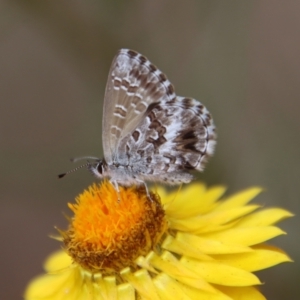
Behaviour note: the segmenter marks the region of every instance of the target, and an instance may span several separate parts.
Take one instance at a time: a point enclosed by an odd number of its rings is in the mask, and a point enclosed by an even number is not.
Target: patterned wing
[[[193,177],[186,172],[193,169],[202,171],[208,158],[213,154],[216,142],[215,127],[211,116],[207,109],[199,102],[190,98],[178,97],[170,101],[157,103],[149,107],[144,116],[136,128],[121,141],[118,150],[119,153],[126,153],[127,163],[132,166],[134,173],[140,173],[143,180],[165,181],[176,184],[183,182],[189,182]]]
[[[148,59],[134,51],[126,49],[121,49],[113,60],[109,74],[105,94],[103,109],[103,124],[102,128],[103,132],[102,136],[104,153],[104,158],[109,165],[116,159],[117,146],[120,140],[133,130],[140,123],[148,108],[153,103],[164,103],[175,98],[174,88],[163,73],[160,72]]]

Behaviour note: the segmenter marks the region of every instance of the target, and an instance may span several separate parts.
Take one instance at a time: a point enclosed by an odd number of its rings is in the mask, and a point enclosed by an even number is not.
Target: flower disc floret
[[[134,261],[138,256],[147,254],[157,244],[167,227],[164,211],[157,196],[151,192],[151,201],[147,196],[145,189],[136,187],[132,187],[128,188],[120,187],[119,194],[109,182],[103,182],[100,188],[95,184],[78,197],[75,204],[69,204],[69,208],[74,212],[74,217],[71,219],[69,229],[63,233],[63,239],[67,253],[80,265],[84,268],[94,273],[101,271],[104,274],[114,274],[127,266],[132,266]]]

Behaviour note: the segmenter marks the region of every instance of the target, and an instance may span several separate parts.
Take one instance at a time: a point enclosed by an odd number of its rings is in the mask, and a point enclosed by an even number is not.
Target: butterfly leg
[[[116,180],[110,180],[111,185],[112,184],[118,195],[118,202],[119,204],[121,199],[120,198],[120,193],[119,186]]]
[[[148,198],[152,201],[153,201],[149,193],[149,192],[146,182],[142,180],[137,180],[136,178],[136,182],[137,181],[142,184],[143,184],[147,195],[147,199]]]

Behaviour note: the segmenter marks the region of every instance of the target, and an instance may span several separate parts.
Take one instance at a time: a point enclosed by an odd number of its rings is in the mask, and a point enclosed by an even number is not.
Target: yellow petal
[[[38,277],[31,282],[28,287],[25,293],[25,299],[48,299],[55,300],[64,299],[68,297],[77,295],[80,291],[82,284],[80,272],[78,268],[69,268],[63,272],[53,275],[48,274]]]
[[[196,251],[200,251],[205,254],[219,254],[236,253],[240,253],[254,251],[249,247],[238,244],[222,242],[218,240],[214,240],[197,236],[192,234],[182,233],[178,232],[176,236],[176,240],[181,242],[185,244],[188,249],[188,247]],[[188,257],[187,253],[183,253]]]
[[[237,207],[243,206],[249,202],[260,193],[263,189],[259,187],[253,187],[235,194],[227,198],[222,200],[216,208],[216,210],[225,210]]]
[[[224,186],[215,186],[210,188],[200,197],[195,192],[192,196],[192,198],[199,199],[200,199],[200,202],[197,209],[195,210],[195,214],[193,215],[200,214],[204,214],[214,209],[217,204],[217,202],[222,196],[226,191],[227,188]]]
[[[244,270],[214,261],[205,262],[190,258],[182,257],[181,260],[182,264],[189,268],[189,269],[193,270],[208,282],[221,285],[230,286],[248,286],[260,284],[259,279],[253,274]]]
[[[220,290],[227,294],[231,299],[238,300],[266,300],[266,298],[254,287],[234,287],[219,286]]]
[[[171,224],[170,227],[179,230],[188,230],[193,232],[197,232],[202,233],[205,228],[205,232],[209,231],[209,229],[215,229],[216,225],[220,225],[228,223],[233,221],[245,215],[250,213],[259,208],[259,205],[247,205],[249,206],[235,208],[223,211],[212,212],[207,214],[182,220],[178,219],[170,219]]]
[[[265,209],[258,212],[256,212],[245,217],[241,220],[239,221],[238,226],[243,227],[248,226],[246,227],[257,226],[265,226],[272,225],[282,220],[293,216],[293,214],[286,210],[279,208],[271,208],[269,209]]]
[[[99,284],[102,296],[105,300],[113,299],[117,299],[117,289],[116,280],[114,276],[107,276],[109,277],[104,277],[104,278],[99,280],[98,284]]]
[[[196,299],[215,300],[233,300],[221,292],[218,292],[214,294],[205,292],[201,290],[190,287],[180,283],[169,276],[163,273],[162,273],[153,280],[159,294],[161,300],[167,300],[181,299],[192,300]]]
[[[158,274],[158,271],[154,269],[150,262],[151,258],[153,255],[153,251],[152,251],[148,253],[147,257],[140,256],[136,259],[135,263],[140,267],[145,269],[155,274]]]
[[[126,283],[118,285],[117,292],[117,299],[128,300],[134,300],[136,299],[135,295],[135,291],[132,285],[128,284],[129,283]]]
[[[249,253],[233,254],[215,256],[215,259],[223,263],[228,264],[232,266],[240,268],[247,271],[252,272],[268,268],[283,262],[291,262],[291,259],[281,250],[275,247],[266,245],[258,245],[253,247],[253,251]]]
[[[184,299],[188,299],[186,294],[184,292],[181,285],[178,282],[171,278],[167,275],[162,273],[154,279],[154,284],[156,287],[160,297],[163,300]]]
[[[198,210],[201,205],[201,200],[206,191],[206,188],[204,184],[196,184],[188,188],[184,188],[177,192],[172,193],[172,198],[169,197],[165,207],[166,208],[166,212],[170,217],[177,218],[181,218],[186,217],[197,214]],[[165,203],[165,201],[162,202]]]
[[[238,228],[232,228],[225,231],[205,234],[205,237],[211,239],[218,240],[222,242],[229,243],[238,244],[246,246],[250,246],[261,243],[265,241],[280,235],[285,234],[285,232],[278,228],[274,226],[267,226],[265,227],[260,227]]]
[[[156,290],[154,285],[152,279],[149,274],[146,270],[142,269],[132,274],[129,268],[125,268],[127,269],[122,270],[121,275],[124,278],[137,290],[140,295],[144,297],[144,299],[155,300],[159,300],[159,297]]]
[[[62,270],[71,266],[72,262],[72,261],[71,257],[61,250],[55,252],[49,256],[44,264],[44,269],[48,272],[50,273],[60,271],[58,270]]]
[[[181,282],[192,287],[208,292],[215,293],[215,289],[207,282],[200,277],[196,272],[191,270],[182,265],[170,252],[166,251],[160,256],[153,253],[151,260],[151,264],[156,268],[176,279]]]
[[[180,188],[173,192],[173,194],[175,198],[175,200],[173,204],[176,205],[186,203],[187,200],[192,200],[198,198],[198,199],[203,197],[204,194],[207,193],[207,188],[205,184],[201,183],[195,183],[197,184],[193,184],[188,187],[184,186],[181,186]]]
[[[159,195],[163,204],[165,204],[165,201],[164,200],[169,196],[170,196],[171,193],[168,193],[166,189],[161,186],[154,186],[151,190],[155,193]]]
[[[97,281],[92,280],[89,275],[89,279],[87,280],[82,280],[82,285],[77,287],[78,293],[75,297],[75,294],[74,297],[67,297],[63,299],[69,299],[86,300],[90,300],[97,299],[101,300],[105,299],[101,296],[101,291],[97,282]],[[97,277],[97,275],[94,276]]]
[[[165,238],[165,239],[162,245],[162,248],[178,254],[183,255],[189,256],[195,258],[206,261],[207,260],[213,260],[210,255],[203,254],[202,249],[198,247],[194,247],[185,242],[178,239],[178,236],[176,236],[176,239],[169,235]]]

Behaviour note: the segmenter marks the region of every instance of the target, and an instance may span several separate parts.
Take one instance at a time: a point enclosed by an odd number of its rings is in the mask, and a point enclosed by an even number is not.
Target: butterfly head
[[[107,176],[106,174],[107,172],[107,165],[104,159],[99,159],[93,163],[89,163],[88,166],[88,170],[94,175],[98,178],[100,178],[100,179]]]

